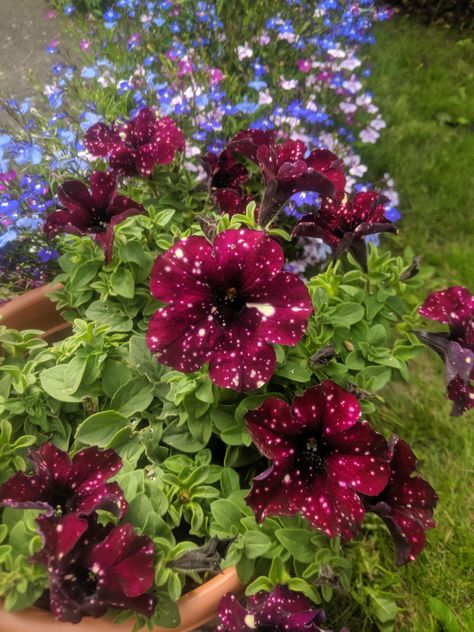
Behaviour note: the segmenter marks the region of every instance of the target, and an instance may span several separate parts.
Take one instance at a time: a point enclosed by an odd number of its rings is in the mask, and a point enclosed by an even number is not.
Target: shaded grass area
[[[402,240],[412,246],[415,252],[424,254],[425,260],[437,266],[437,270],[451,283],[473,283],[474,272],[474,37],[465,32],[460,34],[438,27],[428,28],[412,18],[397,18],[378,26],[376,31],[377,43],[371,52],[373,67],[371,86],[387,124],[377,145],[361,147],[362,154],[376,176],[390,171],[401,197],[402,223]]]
[[[372,88],[388,126],[377,145],[360,150],[375,175],[391,172],[401,197],[402,215],[400,245],[410,245],[415,253],[423,253],[425,263],[434,265],[438,289],[444,285],[463,284],[474,290],[474,36],[465,32],[460,34],[437,27],[429,28],[413,19],[397,18],[377,28],[377,43],[372,52],[373,67]],[[457,419],[449,416],[450,404],[445,400],[443,372],[439,358],[427,351],[420,360],[412,365],[410,386],[392,387],[386,394],[387,407],[378,415],[379,429],[393,430],[409,442],[420,460],[420,474],[431,482],[440,498],[435,516],[439,526],[428,534],[428,544],[419,561],[397,571],[393,565],[392,579],[401,611],[396,629],[419,632],[450,630],[435,617],[429,603],[430,596],[440,600],[452,610],[462,630],[474,630],[474,538],[472,524],[474,513],[474,412]],[[387,539],[387,564],[390,545]]]

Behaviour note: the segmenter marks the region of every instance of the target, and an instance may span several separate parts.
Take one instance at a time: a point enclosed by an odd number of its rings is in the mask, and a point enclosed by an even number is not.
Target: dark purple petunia
[[[383,519],[390,531],[396,547],[398,564],[403,564],[416,559],[426,544],[426,539],[424,531],[434,527],[435,523],[432,518],[438,498],[431,485],[418,476],[411,476],[416,468],[416,459],[409,445],[394,435],[389,442],[389,447],[391,458],[391,473],[389,481],[384,490],[375,498],[366,498],[364,503],[367,511],[374,512]]]
[[[331,381],[323,381],[320,385],[310,388],[301,396],[295,398],[291,406],[282,400],[274,397],[265,400],[260,407],[247,413],[245,420],[257,450],[273,462],[271,466],[253,480],[252,488],[246,500],[260,522],[268,515],[303,515],[314,527],[322,530],[329,536],[339,535],[347,539],[353,537],[364,517],[364,508],[359,494],[373,496],[379,494],[387,483],[390,473],[388,448],[385,439],[373,430],[367,421],[359,421],[361,414],[359,403],[355,397]]]
[[[37,519],[44,546],[31,560],[43,564],[47,567],[51,610],[56,618],[62,621],[77,623],[85,616],[99,617],[104,615],[108,608],[130,609],[145,616],[151,617],[156,604],[156,596],[147,593],[154,581],[153,542],[148,536],[137,536],[131,524],[126,523],[116,527],[99,525],[95,518],[87,518],[74,514],[68,514],[60,519],[44,516]]]
[[[303,594],[295,592],[284,586],[278,585],[269,593],[262,591],[248,598],[246,608],[242,606],[233,594],[227,593],[221,600],[218,612],[219,623],[215,632],[331,632],[320,626],[327,620],[324,610],[316,608]]]
[[[220,387],[243,391],[255,389],[267,382],[274,372],[276,360],[274,348],[269,343],[295,346],[304,335],[309,317],[313,310],[310,298],[304,283],[293,274],[282,271],[284,260],[282,249],[275,241],[259,231],[247,229],[225,231],[216,236],[212,245],[203,237],[192,236],[180,241],[155,261],[151,276],[151,291],[154,297],[168,304],[156,312],[150,322],[147,337],[149,347],[162,363],[184,372],[194,372],[208,361],[211,380]]]
[[[415,332],[420,340],[438,353],[446,364],[446,379],[448,400],[453,401],[452,416],[458,416],[474,406],[474,388],[472,382],[474,378],[474,297],[467,288],[460,286],[454,286],[430,294],[425,300],[419,311],[423,317],[449,325],[449,332],[435,332],[421,331]]]
[[[319,212],[306,214],[296,226],[293,231],[294,236],[319,238],[331,247],[335,257],[339,257],[344,251],[349,250],[365,271],[367,267],[367,254],[364,238],[368,235],[384,232],[396,233],[397,229],[385,216],[384,202],[385,198],[375,191],[357,193],[352,200],[346,197],[343,201],[335,202],[323,198]]]
[[[338,200],[342,198],[346,180],[342,167],[342,162],[331,152],[327,150],[315,149],[308,154],[307,146],[301,141],[288,140],[277,145],[274,132],[255,129],[249,129],[238,133],[227,145],[226,150],[238,153],[258,164],[261,170],[265,185],[265,189],[259,216],[259,222],[263,227],[273,218],[293,194],[305,191],[313,191],[325,196]]]
[[[117,175],[96,170],[90,177],[90,192],[83,182],[76,180],[68,180],[58,187],[57,195],[63,208],[50,214],[45,221],[44,230],[48,238],[63,232],[92,237],[101,245],[104,250],[106,263],[111,260],[115,226],[131,216],[146,213],[145,208],[127,197],[117,194]]]
[[[150,108],[142,108],[134,118],[124,123],[115,121],[110,127],[103,123],[97,123],[86,131],[84,142],[87,149],[92,155],[99,157],[109,157],[109,167],[116,173],[127,176],[132,176],[138,174],[143,177],[151,175],[155,164],[168,164],[173,161],[177,151],[185,150],[185,139],[183,134],[170,117],[158,118],[157,114]]]
[[[231,151],[224,151],[218,156],[210,151],[203,160],[204,167],[208,175],[208,184],[210,196],[221,213],[227,213],[231,215],[238,213],[245,213],[246,207],[254,198],[250,195],[245,195],[241,186],[248,180],[248,171],[245,166],[235,160]]]
[[[99,509],[107,510],[122,518],[128,506],[117,483],[107,483],[106,481],[117,473],[122,466],[122,461],[113,449],[100,450],[96,447],[87,448],[77,453],[71,460],[68,454],[50,443],[45,443],[37,450],[29,452],[28,458],[33,466],[33,476],[28,476],[21,472],[15,474],[0,486],[0,505],[18,508],[46,510],[46,515],[51,516],[56,513],[60,515],[71,512],[88,515]]]

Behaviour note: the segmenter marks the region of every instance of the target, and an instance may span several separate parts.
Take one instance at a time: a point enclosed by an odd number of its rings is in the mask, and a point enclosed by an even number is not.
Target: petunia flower
[[[411,476],[416,468],[416,459],[409,445],[395,435],[389,440],[389,449],[391,457],[391,473],[389,481],[384,490],[375,498],[365,498],[364,502],[366,510],[377,514],[384,520],[393,538],[396,547],[398,564],[403,564],[415,560],[426,544],[425,530],[433,528],[435,524],[432,517],[438,498],[431,485],[418,476]]]
[[[260,223],[263,227],[273,218],[293,194],[304,191],[314,191],[328,197],[338,199],[342,198],[346,180],[342,167],[342,162],[329,150],[314,149],[306,158],[307,146],[300,140],[289,140],[277,145],[274,132],[255,129],[248,129],[237,134],[227,145],[227,149],[239,153],[259,165],[264,179],[265,189],[260,212]]]
[[[262,232],[248,229],[233,230],[229,229],[217,235],[211,245],[204,237],[192,236],[181,240],[156,260],[151,273],[151,293],[157,299],[168,304],[155,313],[151,320],[147,336],[148,346],[162,363],[184,372],[193,372],[208,362],[211,380],[220,387],[243,391],[255,389],[267,382],[274,372],[276,360],[274,348],[269,343],[295,346],[306,331],[308,319],[313,310],[305,284],[293,274],[283,271],[284,257],[280,246]]]
[[[37,450],[29,452],[28,458],[33,468],[33,474],[29,476],[21,472],[15,474],[0,486],[0,506],[7,506],[16,508],[45,510],[48,516],[55,514],[63,515],[70,512],[88,515],[98,509],[107,510],[122,518],[128,506],[117,483],[107,483],[106,481],[117,473],[123,465],[118,454],[113,449],[100,450],[96,447],[90,447],[80,451],[71,460],[68,454],[50,443],[45,443]]]
[[[147,536],[137,536],[131,524],[126,523],[114,528],[111,524],[102,527],[94,518],[81,517],[77,514],[68,514],[61,519],[40,517],[38,523],[44,546],[31,560],[47,567],[51,610],[56,618],[62,621],[77,623],[85,616],[99,617],[104,615],[108,608],[129,609],[148,617],[152,615],[157,598],[147,592],[153,583],[154,577],[153,557],[154,549],[152,540]]]
[[[359,494],[374,496],[380,493],[388,482],[390,473],[388,448],[385,439],[373,430],[367,421],[359,421],[361,414],[359,403],[355,397],[331,381],[323,381],[320,385],[310,388],[301,396],[295,398],[291,406],[276,397],[267,398],[260,407],[247,413],[245,420],[254,443],[260,453],[272,461],[271,466],[253,480],[251,491],[245,500],[261,522],[268,515],[302,515],[316,528],[323,530],[329,536],[341,536],[348,540],[355,534],[364,517],[364,507]]]
[[[245,166],[235,160],[232,152],[228,151],[224,151],[218,156],[211,152],[207,153],[203,161],[204,167],[208,175],[208,186],[210,195],[220,212],[229,214],[244,213],[247,205],[253,199],[251,195],[245,195],[242,189],[242,185],[248,180],[248,171]]]
[[[110,127],[103,123],[97,123],[87,130],[84,140],[85,147],[93,156],[109,158],[109,165],[112,170],[122,175],[131,176],[138,174],[144,177],[151,175],[155,164],[169,164],[174,159],[176,152],[184,149],[185,143],[184,135],[171,118],[167,117],[159,118],[153,110],[145,107],[139,110],[138,114],[131,120],[124,123],[115,121]]]
[[[90,175],[90,192],[85,184],[77,180],[68,180],[58,187],[57,195],[60,203],[63,208],[48,215],[44,225],[44,230],[48,238],[62,232],[70,233],[78,235],[90,235],[104,250],[106,263],[111,260],[114,235],[114,227],[129,217],[146,212],[143,206],[127,197],[117,194],[117,175],[110,173],[95,171]]]
[[[474,377],[474,297],[464,286],[454,286],[429,294],[418,312],[426,318],[449,325],[449,332],[437,332],[419,331],[415,332],[420,340],[439,354],[445,363],[446,367],[446,379],[448,400],[453,401],[451,415],[458,416],[474,406],[474,388],[472,384]]]
[[[247,598],[247,604],[244,608],[232,593],[227,593],[221,600],[219,605],[218,616],[219,623],[215,632],[253,632],[257,631],[286,632],[331,632],[320,626],[327,620],[324,610],[317,608],[302,594],[291,590],[285,586],[278,585],[270,593],[263,591]]]
[[[364,238],[368,235],[384,232],[396,233],[397,229],[385,216],[385,210],[384,206],[385,198],[375,191],[357,193],[352,200],[347,197],[343,200],[337,203],[326,198],[322,200],[319,212],[304,215],[293,231],[294,236],[314,237],[321,239],[332,248],[335,257],[339,257],[344,251],[349,250],[364,270],[367,270],[367,252]]]

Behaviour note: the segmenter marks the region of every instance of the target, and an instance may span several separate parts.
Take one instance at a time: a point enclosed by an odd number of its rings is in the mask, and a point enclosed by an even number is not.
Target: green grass
[[[373,69],[371,88],[387,125],[379,142],[371,147],[364,146],[362,153],[375,174],[391,173],[401,194],[402,240],[410,244],[417,253],[423,253],[427,261],[435,265],[450,283],[471,283],[474,278],[474,262],[473,249],[474,227],[474,39],[464,34],[458,35],[441,27],[427,28],[412,18],[396,19],[377,27],[377,43],[371,54]]]
[[[428,28],[412,19],[396,19],[377,28],[377,43],[372,52],[373,74],[371,87],[387,124],[379,144],[360,151],[375,174],[391,172],[401,197],[401,246],[409,245],[435,268],[435,274],[440,280],[435,287],[460,283],[474,288],[474,39],[437,27]],[[472,524],[474,513],[473,471],[474,463],[474,413],[453,419],[449,415],[450,407],[444,396],[444,384],[441,363],[435,355],[427,351],[422,360],[412,366],[412,380],[409,387],[392,387],[386,394],[387,406],[379,417],[379,426],[396,432],[411,444],[420,460],[421,473],[437,490],[439,502],[435,515],[438,527],[428,533],[428,545],[418,561],[398,571],[393,567],[393,582],[397,587],[398,603],[403,608],[398,623],[398,631],[451,630],[436,622],[429,608],[429,596],[441,600],[454,612],[463,631],[474,630],[473,596],[474,592],[474,544]]]

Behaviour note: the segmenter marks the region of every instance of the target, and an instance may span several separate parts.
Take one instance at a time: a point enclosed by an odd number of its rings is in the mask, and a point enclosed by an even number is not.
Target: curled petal
[[[284,463],[280,465],[274,464],[258,476],[254,477],[251,489],[245,500],[247,504],[253,511],[258,522],[262,522],[266,516],[277,515],[290,516],[296,514],[297,510],[289,507],[289,498],[287,492],[287,487],[284,480],[288,470],[287,465]]]

